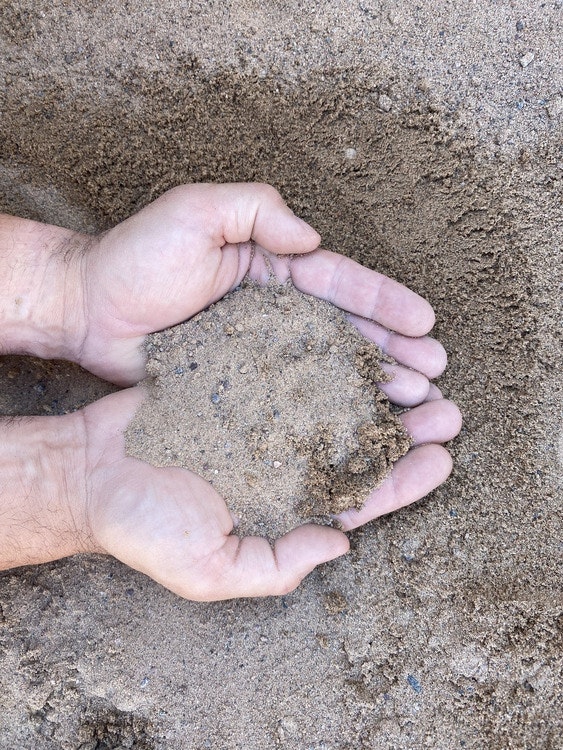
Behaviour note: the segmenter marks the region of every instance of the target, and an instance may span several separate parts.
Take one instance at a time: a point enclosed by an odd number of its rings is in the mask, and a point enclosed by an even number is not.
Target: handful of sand
[[[150,393],[127,431],[127,453],[157,466],[181,466],[198,473],[212,483],[239,521],[237,533],[276,537],[307,520],[330,522],[330,516],[349,507],[360,507],[371,490],[381,482],[394,462],[409,449],[411,441],[398,417],[391,412],[387,399],[375,384],[388,380],[379,363],[384,357],[377,347],[364,339],[348,322],[343,312],[326,302],[300,293],[290,284],[261,287],[249,282],[185,323],[148,337],[147,389]]]

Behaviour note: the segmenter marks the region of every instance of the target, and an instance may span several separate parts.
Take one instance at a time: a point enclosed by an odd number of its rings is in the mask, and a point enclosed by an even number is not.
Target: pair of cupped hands
[[[195,601],[289,593],[316,566],[346,553],[350,546],[345,532],[419,499],[446,480],[451,470],[451,456],[441,444],[457,435],[461,422],[459,412],[429,380],[442,373],[447,361],[443,346],[427,335],[434,323],[434,311],[424,299],[400,284],[345,257],[319,248],[320,236],[291,212],[275,189],[263,184],[185,185],[169,191],[123,223],[95,238],[62,230],[60,248],[66,248],[66,285],[67,357],[108,381],[128,387],[67,416],[37,418],[73,421],[70,430],[79,446],[61,469],[58,512],[69,514],[65,525],[77,542],[61,548],[60,557],[73,552],[108,553],[179,594]],[[206,480],[182,468],[156,468],[126,455],[124,434],[146,392],[136,384],[143,378],[146,358],[142,344],[146,335],[184,321],[234,289],[246,276],[265,284],[272,271],[283,282],[290,280],[299,291],[325,299],[349,313],[351,323],[398,363],[384,366],[393,379],[379,386],[393,403],[410,408],[400,415],[414,445],[395,465],[389,477],[368,496],[361,510],[350,510],[338,515],[339,528],[307,524],[294,529],[272,544],[257,537],[241,538],[233,534],[233,519],[223,500]],[[45,558],[57,558],[52,550]]]

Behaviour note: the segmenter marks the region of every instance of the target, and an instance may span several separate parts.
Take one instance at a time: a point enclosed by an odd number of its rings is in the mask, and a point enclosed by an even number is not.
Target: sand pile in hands
[[[378,364],[384,358],[380,350],[361,336],[346,319],[344,313],[328,303],[300,293],[289,284],[270,283],[266,288],[247,283],[186,323],[148,337],[148,395],[126,435],[128,453],[157,466],[183,466],[210,480],[240,522],[236,533],[264,535],[272,539],[309,519],[329,521],[330,514],[362,505],[369,492],[384,479],[392,463],[408,450],[411,440],[376,383],[389,379]]]

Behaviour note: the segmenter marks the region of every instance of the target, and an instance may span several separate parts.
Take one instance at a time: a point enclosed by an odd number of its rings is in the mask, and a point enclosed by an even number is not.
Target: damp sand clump
[[[269,284],[264,288],[249,282],[185,323],[148,337],[147,396],[126,435],[128,453],[157,466],[179,466],[192,470],[210,481],[239,521],[237,533],[275,537],[308,520],[330,522],[330,516],[350,507],[361,507],[370,491],[384,479],[393,463],[408,450],[412,441],[376,383],[388,380],[379,362],[386,357],[351,326],[343,312],[326,302],[298,292],[292,285]]]

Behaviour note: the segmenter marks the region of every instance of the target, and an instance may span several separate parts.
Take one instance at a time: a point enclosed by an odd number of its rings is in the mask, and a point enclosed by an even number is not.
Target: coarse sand
[[[307,520],[330,522],[332,514],[363,505],[368,495],[388,474],[391,464],[407,451],[412,441],[376,384],[389,380],[380,366],[381,351],[357,332],[337,307],[299,292],[290,284],[270,283],[264,288],[250,282],[182,325],[147,337],[148,396],[127,432],[127,453],[157,466],[183,466],[208,479],[224,498],[237,520],[236,532],[241,535],[259,535],[274,539]]]

